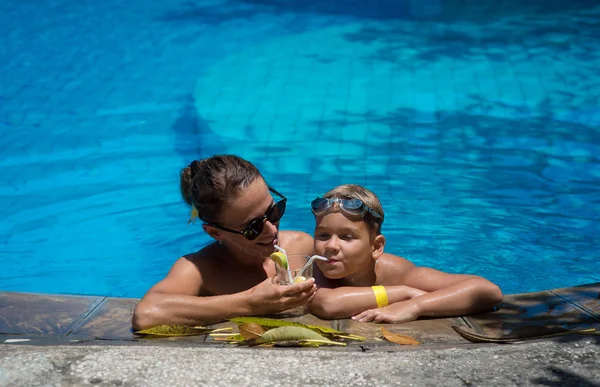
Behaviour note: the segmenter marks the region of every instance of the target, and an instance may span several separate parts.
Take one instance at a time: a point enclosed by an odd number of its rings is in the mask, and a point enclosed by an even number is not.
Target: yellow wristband
[[[387,293],[384,286],[372,286],[373,291],[375,295],[377,305],[377,309],[388,305],[389,303],[387,295]]]

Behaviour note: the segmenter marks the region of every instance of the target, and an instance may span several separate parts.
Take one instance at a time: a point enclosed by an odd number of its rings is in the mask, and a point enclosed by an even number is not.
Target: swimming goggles
[[[248,240],[254,240],[261,234],[264,228],[264,221],[267,220],[274,225],[276,223],[281,219],[285,212],[287,199],[273,188],[269,187],[269,191],[282,198],[282,199],[268,208],[265,214],[261,217],[253,219],[247,227],[243,230],[236,230],[228,228],[212,223],[206,223],[221,230],[242,235]]]
[[[311,202],[311,206],[313,214],[318,215],[324,212],[333,206],[334,203],[338,203],[341,210],[351,215],[364,216],[367,212],[378,219],[382,216],[364,204],[361,200],[357,199],[324,198],[316,198]]]

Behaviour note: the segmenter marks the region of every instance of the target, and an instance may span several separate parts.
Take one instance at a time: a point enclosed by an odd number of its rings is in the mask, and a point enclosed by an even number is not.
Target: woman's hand
[[[407,301],[399,302],[380,308],[370,309],[362,312],[352,317],[352,319],[361,322],[393,322],[397,323],[413,321],[419,317],[418,305],[411,300]]]
[[[289,285],[281,285],[276,283],[272,277],[267,279],[249,290],[249,295],[250,313],[254,315],[264,315],[279,312],[307,304],[314,295],[316,291],[315,281],[313,278],[300,282]]]

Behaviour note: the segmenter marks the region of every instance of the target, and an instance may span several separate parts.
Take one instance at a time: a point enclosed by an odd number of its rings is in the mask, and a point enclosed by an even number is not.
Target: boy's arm
[[[501,289],[495,284],[488,280],[478,276],[459,274],[452,274],[425,267],[414,267],[405,274],[402,282],[409,286],[416,285],[429,293],[412,301],[417,307],[420,316],[452,316],[469,314],[491,309],[502,301],[503,295]]]
[[[309,311],[314,315],[320,318],[327,319],[347,318],[369,309],[378,307],[372,287],[350,287],[346,286],[335,288],[319,288],[314,297],[309,303]],[[389,304],[407,300],[425,294],[424,291],[406,286],[400,285],[393,286],[385,286]]]
[[[314,297],[308,304],[310,313],[320,318],[326,319],[347,318],[369,309],[378,307],[373,289],[369,287],[339,286],[339,282],[325,277],[315,264],[313,273],[318,289]],[[404,301],[421,295],[426,292],[415,288],[401,285],[396,286],[385,286],[389,303]]]
[[[488,310],[502,301],[502,293],[499,287],[486,279],[477,276],[445,273],[434,269],[423,267],[413,267],[402,276],[401,281],[408,286],[415,286],[427,292],[427,293],[418,297],[382,308],[367,310],[357,315],[354,319],[361,321],[392,322],[404,322],[413,320],[421,316],[444,317],[465,315]]]
[[[305,304],[312,295],[313,281],[310,280],[287,286],[275,285],[270,278],[250,289],[239,293],[225,295],[201,297],[197,295],[202,287],[202,276],[197,266],[186,258],[180,258],[169,272],[167,277],[152,287],[137,305],[133,314],[132,325],[135,330],[140,330],[164,324],[168,325],[177,324],[192,326],[215,323],[230,317],[267,314],[299,306]]]

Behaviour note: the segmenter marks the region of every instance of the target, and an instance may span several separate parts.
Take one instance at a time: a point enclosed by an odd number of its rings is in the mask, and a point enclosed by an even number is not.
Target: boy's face
[[[367,224],[362,219],[354,220],[350,219],[340,212],[332,212],[316,218],[316,226],[314,235],[315,253],[330,258],[329,262],[317,260],[317,264],[322,273],[328,278],[335,279],[358,277],[363,275],[371,268],[374,249]]]

